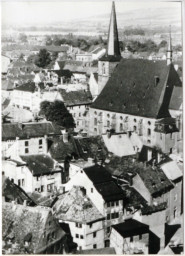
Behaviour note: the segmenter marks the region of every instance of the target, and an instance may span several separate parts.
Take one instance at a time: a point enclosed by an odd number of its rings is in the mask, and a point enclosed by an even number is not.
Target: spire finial
[[[172,62],[172,46],[171,31],[171,24],[169,27],[169,40],[167,54],[167,65],[171,64]]]
[[[107,55],[116,56],[120,56],[119,40],[118,37],[117,23],[116,18],[115,4],[113,0],[112,4],[112,8],[110,21],[108,37],[108,38]]]

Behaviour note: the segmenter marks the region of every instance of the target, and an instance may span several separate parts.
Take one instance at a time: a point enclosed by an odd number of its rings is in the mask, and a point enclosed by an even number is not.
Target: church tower
[[[110,20],[108,36],[107,48],[105,56],[104,56],[99,60],[98,65],[98,91],[99,95],[100,93],[106,84],[110,77],[113,71],[116,66],[120,61],[122,57],[121,57],[119,45],[118,33],[116,17],[115,5],[113,1],[112,6],[112,8]]]
[[[172,62],[172,49],[171,34],[171,27],[170,25],[170,30],[169,41],[167,53],[167,65],[171,64]]]

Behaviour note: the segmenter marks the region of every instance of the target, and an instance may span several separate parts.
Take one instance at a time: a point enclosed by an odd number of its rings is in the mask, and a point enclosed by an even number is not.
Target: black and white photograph
[[[183,30],[183,9],[185,5],[183,1],[134,1],[122,0],[82,1],[52,0],[34,1],[3,0],[1,4],[1,143],[2,190],[1,221],[2,230],[1,253],[9,255],[18,254],[46,254],[125,255],[141,254],[148,255],[165,255],[184,254],[183,181],[184,177],[183,132]]]

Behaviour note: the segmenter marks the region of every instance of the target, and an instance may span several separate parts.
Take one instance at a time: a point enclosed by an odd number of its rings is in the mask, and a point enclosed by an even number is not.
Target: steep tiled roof
[[[12,123],[2,124],[2,139],[3,141],[12,139],[16,139],[16,137],[19,137],[21,139],[26,139],[34,137],[42,137],[45,135],[51,135],[57,133],[57,135],[59,131],[54,128],[51,122],[31,122],[29,123],[21,123],[23,124],[17,123]]]
[[[8,237],[14,238],[14,243],[17,243],[18,247],[18,251],[17,254],[20,254],[20,249],[24,254],[28,253],[31,254],[35,254],[43,252],[47,247],[47,246],[56,241],[59,241],[65,234],[56,222],[53,221],[51,227],[50,225],[50,230],[46,229],[46,225],[47,221],[51,214],[51,210],[50,209],[38,206],[36,207],[27,207],[20,205],[14,205],[11,203],[3,203],[2,210],[2,226],[3,234],[2,236],[4,241],[6,241]],[[48,242],[47,237],[48,233],[54,231],[55,231],[56,235],[56,239]],[[28,239],[29,235],[30,244],[26,251],[24,243],[25,239]],[[12,253],[15,252],[12,244]],[[45,236],[43,235],[45,231]]]
[[[100,94],[91,106],[93,108],[111,111],[115,112],[141,116],[148,117],[157,118],[169,116],[168,107],[168,99],[165,100],[165,106],[161,109],[162,104],[164,96],[165,89],[169,90],[169,95],[170,93],[171,89],[174,85],[179,86],[182,84],[172,64],[167,66],[165,61],[152,61],[146,60],[126,59],[122,59],[115,69],[111,77]],[[166,83],[168,85],[167,89],[166,88]]]
[[[180,110],[181,107],[183,103],[183,91],[182,87],[180,87],[174,86],[171,99],[170,102],[169,109],[176,110]]]
[[[81,90],[75,91],[71,91],[67,92],[66,90],[62,89],[61,88],[60,93],[61,95],[65,104],[67,105],[65,106],[70,106],[79,105],[90,104],[92,101],[92,97],[90,92],[89,91]]]
[[[71,78],[72,74],[72,72],[68,70],[50,70],[55,73],[60,77],[66,77]]]
[[[126,220],[122,223],[115,225],[112,226],[121,236],[125,238],[125,237],[129,237],[141,234],[144,234],[149,232],[149,226],[138,221],[133,219],[128,219],[130,220]]]
[[[54,160],[50,157],[48,155],[44,155],[38,154],[40,155],[28,155],[20,156],[23,161],[27,163],[27,166],[33,174],[35,176],[39,175],[43,175],[50,174],[56,172],[54,169]],[[59,172],[62,170],[56,170],[59,171]]]
[[[57,219],[67,221],[77,222],[82,223],[86,223],[95,222],[101,219],[103,219],[103,217],[87,196],[83,195],[83,193],[80,187],[73,187],[70,191],[60,196],[58,200],[53,207],[54,215]]]
[[[2,196],[4,196],[6,201],[8,202],[17,200],[18,205],[19,204],[23,204],[25,199],[27,201],[27,205],[31,206],[35,206],[36,204],[25,192],[24,190],[17,185],[15,184],[7,178],[3,176],[2,181]]]

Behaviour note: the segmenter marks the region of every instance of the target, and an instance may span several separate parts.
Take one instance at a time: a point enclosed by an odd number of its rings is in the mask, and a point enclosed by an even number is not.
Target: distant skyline
[[[42,25],[47,25],[55,22],[70,21],[77,19],[81,19],[91,17],[97,15],[101,15],[110,13],[111,9],[112,1],[106,0],[108,1],[66,1],[51,1],[53,2],[45,1],[23,1],[25,2],[17,1],[6,1],[1,3],[2,21],[2,25],[29,25],[39,24]],[[173,10],[177,17],[181,15],[181,2],[175,2],[148,1],[126,1],[122,0],[120,1],[115,1],[116,7],[116,11],[120,13],[142,9],[144,10],[149,9],[166,8]]]

